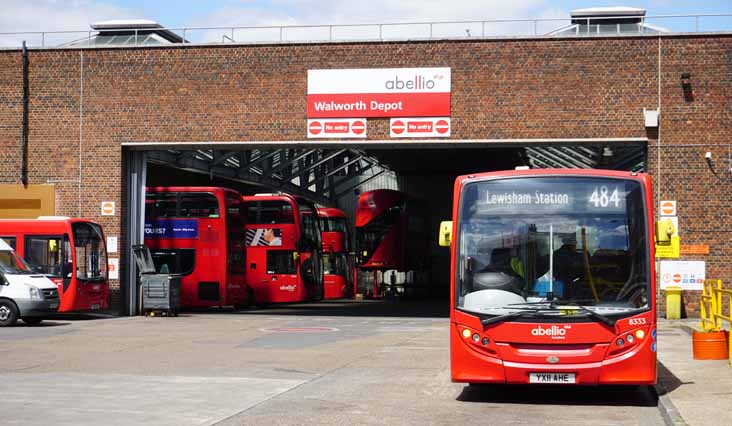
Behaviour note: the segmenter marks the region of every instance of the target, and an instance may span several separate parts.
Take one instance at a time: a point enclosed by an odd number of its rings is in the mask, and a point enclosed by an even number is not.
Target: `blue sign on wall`
[[[161,219],[151,222],[145,222],[145,238],[198,238],[198,220],[182,219]]]

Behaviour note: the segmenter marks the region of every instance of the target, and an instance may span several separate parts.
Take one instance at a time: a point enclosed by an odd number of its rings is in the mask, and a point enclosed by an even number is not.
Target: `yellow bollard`
[[[682,289],[679,287],[666,287],[666,319],[681,319],[681,299]]]

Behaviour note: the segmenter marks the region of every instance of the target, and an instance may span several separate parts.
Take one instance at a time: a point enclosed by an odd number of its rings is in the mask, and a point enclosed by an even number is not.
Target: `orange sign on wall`
[[[680,255],[707,255],[710,253],[710,249],[709,245],[680,245]]]

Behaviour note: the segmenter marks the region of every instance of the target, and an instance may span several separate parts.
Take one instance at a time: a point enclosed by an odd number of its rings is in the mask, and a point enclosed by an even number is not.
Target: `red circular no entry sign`
[[[365,131],[366,127],[364,122],[362,121],[354,121],[351,126],[351,129],[353,133],[359,135],[363,133]]]
[[[395,120],[392,124],[392,132],[396,134],[400,134],[404,132],[405,128],[405,125],[403,121],[399,120]]]
[[[309,124],[308,129],[310,133],[316,135],[321,133],[322,129],[322,125],[323,124],[318,121],[314,121]]]

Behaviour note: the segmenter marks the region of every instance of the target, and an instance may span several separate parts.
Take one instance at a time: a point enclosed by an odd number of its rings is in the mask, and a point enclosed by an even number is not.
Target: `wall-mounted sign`
[[[115,202],[111,201],[106,201],[101,203],[101,215],[104,216],[114,216],[116,210],[115,206]]]
[[[107,242],[106,246],[108,254],[109,253],[117,253],[118,249],[118,238],[115,236],[107,236]]]
[[[390,138],[408,138],[431,137],[449,137],[451,133],[451,119],[448,117],[432,117],[428,118],[392,118],[390,121]]]
[[[709,245],[680,245],[680,255],[707,255],[710,253],[710,249]]]
[[[676,201],[672,200],[662,200],[659,205],[659,215],[663,217],[666,216],[677,216],[677,208]]]
[[[661,289],[671,286],[675,286],[680,287],[685,290],[701,290],[705,279],[705,261],[660,261],[660,285]]]
[[[307,120],[307,137],[312,139],[339,138],[367,138],[367,123],[366,119],[361,118],[359,119],[311,119]]]
[[[307,118],[401,117],[439,117],[450,116],[451,76],[451,69],[446,67],[439,68],[400,68],[308,70],[307,109]]]
[[[120,279],[119,278],[119,258],[108,258],[108,275],[109,279],[116,280]]]

